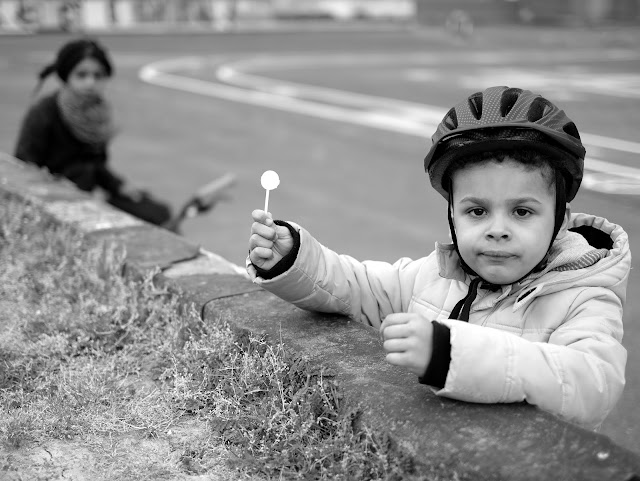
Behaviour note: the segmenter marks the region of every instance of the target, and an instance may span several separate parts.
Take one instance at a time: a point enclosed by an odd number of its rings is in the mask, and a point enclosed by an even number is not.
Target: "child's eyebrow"
[[[534,197],[522,197],[520,198],[508,199],[509,203],[514,204],[529,204],[534,203],[539,205],[543,205],[541,201]],[[463,203],[482,204],[491,203],[490,199],[476,197],[472,196],[467,196],[462,198],[459,202]]]

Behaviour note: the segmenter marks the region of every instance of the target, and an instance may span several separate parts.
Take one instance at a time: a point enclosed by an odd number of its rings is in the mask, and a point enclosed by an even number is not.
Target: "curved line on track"
[[[446,110],[435,106],[326,88],[276,80],[239,71],[238,66],[244,66],[246,70],[275,68],[266,57],[251,58],[220,65],[216,69],[217,78],[225,84],[186,77],[172,72],[198,70],[217,61],[222,63],[223,57],[182,57],[152,63],[142,68],[139,73],[140,79],[151,84],[217,98],[354,124],[425,138],[436,129]],[[640,195],[640,169],[588,157],[585,161],[585,179],[582,185],[587,189],[612,194]],[[581,136],[585,145],[640,155],[640,143],[583,132]],[[337,56],[324,58],[324,62],[342,63],[359,61],[372,63],[386,60],[399,61],[398,55],[391,57],[382,54],[367,56]],[[311,64],[309,57],[294,56],[286,58],[288,68],[298,64],[294,60]],[[412,59],[432,60],[433,55],[408,55],[402,60]],[[480,61],[489,61],[490,57],[480,57]],[[626,52],[621,50],[620,57],[626,58]],[[315,67],[319,64],[316,57]]]

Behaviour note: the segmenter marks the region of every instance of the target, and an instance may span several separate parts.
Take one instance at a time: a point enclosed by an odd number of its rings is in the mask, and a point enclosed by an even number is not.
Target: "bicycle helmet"
[[[570,202],[575,196],[582,180],[585,152],[576,126],[564,112],[547,99],[530,91],[498,85],[473,94],[455,106],[446,114],[432,137],[432,145],[424,161],[424,166],[432,185],[445,199],[449,200],[447,170],[453,159],[483,151],[529,148],[547,155],[551,162],[564,176],[566,188],[566,201]]]

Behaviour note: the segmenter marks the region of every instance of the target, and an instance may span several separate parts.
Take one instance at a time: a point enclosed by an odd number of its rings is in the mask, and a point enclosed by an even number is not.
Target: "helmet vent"
[[[456,129],[458,126],[458,121],[456,112],[455,108],[453,108],[449,110],[449,111],[445,116],[443,120],[444,125],[449,129],[452,130]]]
[[[580,136],[578,130],[576,126],[573,122],[568,122],[570,123],[565,124],[562,129],[566,133],[579,140],[580,140]]]
[[[482,115],[483,101],[483,92],[477,92],[469,97],[468,100],[469,108],[471,113],[475,118],[479,121]]]
[[[522,93],[522,89],[515,88],[511,88],[504,91],[501,98],[500,112],[502,117],[507,116],[515,104]]]
[[[548,113],[553,110],[553,105],[547,100],[541,97],[537,97],[531,104],[529,110],[527,114],[527,119],[531,122],[536,122],[542,118]]]

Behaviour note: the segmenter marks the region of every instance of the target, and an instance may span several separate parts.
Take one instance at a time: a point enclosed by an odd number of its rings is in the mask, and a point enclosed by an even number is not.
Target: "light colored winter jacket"
[[[520,283],[504,286],[496,292],[480,289],[471,309],[468,323],[448,318],[456,303],[466,295],[471,280],[460,267],[458,256],[453,246],[438,244],[431,255],[414,261],[404,257],[393,264],[374,261],[359,262],[351,257],[337,254],[317,242],[307,231],[292,223],[300,232],[300,249],[294,265],[284,274],[269,280],[258,278],[252,265],[247,268],[254,282],[302,309],[343,314],[377,328],[388,314],[399,312],[418,313],[426,319],[441,322],[450,328],[451,362],[444,388],[436,391],[438,395],[471,402],[502,403],[525,401],[585,427],[597,428],[618,401],[625,384],[626,351],[621,344],[623,334],[622,313],[631,261],[627,235],[622,228],[604,219],[586,214],[573,214],[569,227],[592,226],[609,235],[614,244],[611,250],[590,247],[582,235],[570,231],[554,242],[547,267],[541,273],[533,274]]]

